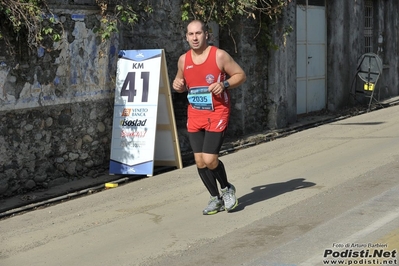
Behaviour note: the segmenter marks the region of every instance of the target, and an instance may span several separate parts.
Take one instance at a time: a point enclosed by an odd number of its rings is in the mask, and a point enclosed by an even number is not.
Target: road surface
[[[235,185],[240,204],[233,213],[222,212],[211,216],[202,216],[202,210],[206,205],[209,197],[197,174],[195,165],[128,183],[118,187],[0,220],[0,266],[73,265],[204,265],[268,265],[275,266],[302,265],[398,265],[397,256],[399,249],[399,105],[345,119],[337,121],[299,132],[280,139],[237,151],[222,157],[231,182]]]

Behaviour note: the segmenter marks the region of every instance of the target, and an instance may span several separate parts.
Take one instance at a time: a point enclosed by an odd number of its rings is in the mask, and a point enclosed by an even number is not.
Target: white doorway
[[[326,45],[327,41],[326,18],[326,11],[325,0],[297,0],[297,19],[296,23],[297,37],[297,114],[302,114],[322,110],[326,108],[327,99],[326,84]]]

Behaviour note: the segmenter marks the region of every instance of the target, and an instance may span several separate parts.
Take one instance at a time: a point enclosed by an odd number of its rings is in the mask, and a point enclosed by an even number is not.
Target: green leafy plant
[[[30,48],[42,46],[45,40],[50,40],[54,42],[59,41],[63,33],[62,23],[58,19],[51,11],[47,4],[46,0],[0,0],[0,39],[4,40],[11,51],[16,40],[20,43],[22,39]],[[182,0],[181,9],[181,18],[184,22],[190,19],[200,19],[206,22],[213,21],[217,23],[221,26],[228,26],[238,16],[250,17],[260,21],[259,26],[259,33],[262,33],[264,40],[268,36],[267,29],[272,24],[278,21],[283,13],[284,9],[291,0]],[[153,12],[153,8],[149,0],[138,1],[122,0],[95,0],[100,9],[99,13],[101,14],[100,24],[95,30],[102,40],[106,40],[116,33],[122,24],[133,27],[140,19]]]
[[[62,26],[57,17],[52,14],[45,1],[39,0],[20,0],[16,1],[12,0],[0,0],[0,18],[1,22],[0,31],[0,38],[5,39],[6,43],[10,43],[14,40],[22,38],[26,40],[27,45],[30,47],[39,47],[45,37],[49,37],[54,41],[58,41],[61,37],[59,29]]]
[[[63,33],[62,23],[58,19],[51,11],[45,0],[0,0],[0,39],[6,43],[10,54],[15,54],[15,42],[19,42],[23,41],[31,49],[43,46],[44,40],[50,40],[54,42],[60,41]],[[112,34],[117,32],[121,23],[132,26],[137,22],[140,16],[139,12],[146,14],[153,12],[152,6],[146,1],[112,0],[96,0],[97,5],[100,7],[100,26],[94,30],[100,36],[102,40],[106,40],[110,38]]]
[[[245,16],[259,21],[259,31],[256,37],[262,33],[261,35],[269,36],[269,38],[262,36],[262,38],[270,48],[276,49],[276,45],[272,41],[271,34],[269,33],[271,26],[278,22],[288,4],[292,0],[183,0],[181,7],[182,16],[181,17],[184,22],[191,19],[199,19],[207,23],[208,22],[213,21],[222,26],[227,26],[229,29],[229,24],[238,16]],[[291,32],[291,28],[287,28],[284,34]]]
[[[102,40],[106,40],[110,38],[113,33],[117,33],[121,24],[127,25],[132,27],[138,22],[139,18],[144,16],[140,16],[139,12],[146,14],[152,13],[153,9],[149,2],[140,1],[132,3],[131,1],[125,0],[118,0],[112,5],[108,4],[108,0],[96,0],[97,3],[101,10],[101,26],[95,29],[95,32],[101,36]],[[109,9],[109,6],[113,6],[113,10]]]

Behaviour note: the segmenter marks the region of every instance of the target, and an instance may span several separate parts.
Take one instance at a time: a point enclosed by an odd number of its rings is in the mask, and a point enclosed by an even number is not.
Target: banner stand
[[[109,174],[142,175],[152,176],[155,166],[167,166],[182,169],[182,162],[174,114],[170,87],[164,50],[160,49],[152,50],[122,50],[118,60],[115,95]]]

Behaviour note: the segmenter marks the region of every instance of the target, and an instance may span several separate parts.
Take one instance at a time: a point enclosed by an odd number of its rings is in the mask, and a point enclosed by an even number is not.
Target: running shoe
[[[222,194],[222,198],[224,202],[224,206],[225,208],[228,212],[234,209],[238,205],[238,201],[235,195],[236,190],[234,186],[231,184],[228,185],[230,186],[223,189],[221,189]]]
[[[203,210],[203,214],[206,215],[210,215],[218,213],[216,212],[224,211],[224,207],[223,202],[218,196],[213,197],[211,196],[207,207]]]

